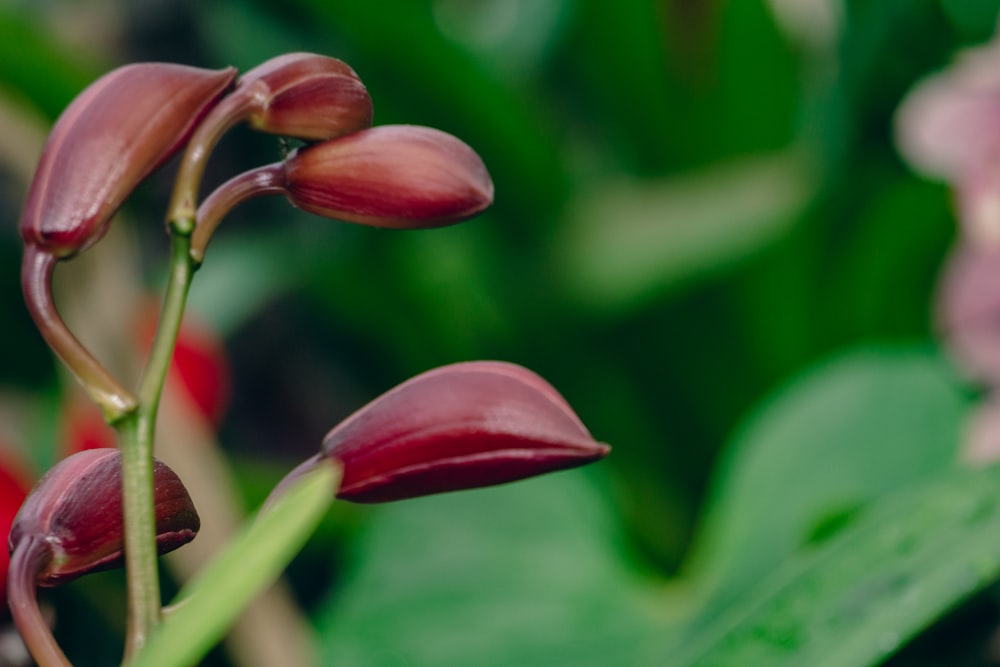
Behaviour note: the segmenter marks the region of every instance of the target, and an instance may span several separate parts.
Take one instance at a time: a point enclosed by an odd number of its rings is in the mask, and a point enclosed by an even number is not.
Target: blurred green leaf
[[[846,242],[840,260],[822,275],[823,289],[821,298],[826,305],[824,320],[826,332],[834,341],[854,339],[877,332],[899,336],[927,333],[932,320],[928,316],[928,303],[934,291],[939,267],[955,234],[955,223],[947,190],[942,186],[895,173],[887,175],[876,172],[868,176],[879,184],[870,199],[859,197],[862,208],[853,212],[856,223],[851,237],[842,227],[832,233]]]
[[[867,160],[870,154],[890,152],[892,144],[891,126],[893,114],[903,95],[916,79],[939,67],[954,48],[954,36],[938,0],[845,0],[845,25],[838,51],[837,77],[818,111],[817,126],[838,178],[851,177],[850,162],[845,165],[844,159]]]
[[[619,548],[621,538],[600,498],[580,473],[565,473],[494,489],[432,497],[379,507],[357,546],[357,565],[317,621],[323,640],[322,664],[372,667],[405,664],[410,666],[644,664],[638,657],[661,643],[668,609],[655,607],[650,592],[622,561]]]
[[[700,539],[691,564],[692,573],[711,589],[711,599],[700,616],[710,619],[746,589],[807,543],[827,538],[873,500],[915,481],[926,479],[952,466],[968,401],[947,363],[930,351],[916,347],[885,347],[857,350],[829,360],[776,393],[746,423],[730,444],[718,471]]]
[[[624,181],[595,185],[588,194],[576,201],[559,247],[562,276],[571,299],[596,310],[616,312],[641,308],[652,299],[696,279],[717,274],[752,255],[788,231],[812,194],[813,183],[808,159],[797,151],[783,154],[747,159],[713,167],[690,175],[642,182]]]
[[[996,0],[941,0],[942,9],[955,27],[966,35],[978,40],[985,40],[992,34],[996,27],[997,15],[1000,10],[1000,2]]]
[[[682,649],[671,648],[669,663],[680,666],[745,667],[811,666],[818,667],[863,667],[877,664],[930,623],[1000,576],[1000,467],[981,470],[945,468],[936,475],[877,503],[855,523],[823,545],[799,554],[758,585],[748,595],[690,633]]]
[[[76,94],[100,74],[99,66],[95,63],[88,63],[77,54],[70,54],[61,43],[25,14],[8,8],[0,8],[0,85],[19,92],[23,97],[29,100],[47,116],[53,119],[66,107]]]
[[[389,122],[428,123],[459,136],[482,155],[496,182],[495,208],[509,217],[504,231],[531,238],[543,231],[533,222],[551,215],[568,188],[562,156],[555,143],[557,122],[516,83],[505,78],[499,65],[479,59],[464,46],[446,37],[436,22],[431,2],[408,0],[371,0],[365,2],[318,0],[297,0],[296,4],[319,25],[326,26],[353,50],[353,65],[367,85],[375,103],[376,125]]]
[[[432,11],[436,23],[444,35],[475,53],[484,61],[492,63],[513,78],[524,80],[534,78],[546,64],[557,39],[564,30],[573,4],[570,0],[481,0],[471,3],[466,0],[438,0],[432,3]]]
[[[266,7],[244,2],[204,3],[198,6],[199,19],[197,27],[205,43],[218,55],[219,61],[217,65],[232,65],[244,71],[256,66],[268,58],[287,53],[313,49],[314,35],[299,28],[289,17],[272,6]],[[331,53],[335,58],[341,54]]]

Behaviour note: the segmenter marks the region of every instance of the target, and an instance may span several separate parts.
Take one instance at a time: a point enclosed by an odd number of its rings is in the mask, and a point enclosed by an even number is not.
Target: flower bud
[[[449,365],[418,375],[369,403],[332,430],[324,440],[321,454],[338,460],[343,466],[343,478],[337,497],[356,502],[381,502],[504,483],[552,471],[576,467],[604,457],[610,448],[595,441],[565,400],[543,378],[524,368],[510,363],[481,361]]]
[[[285,187],[291,204],[320,216],[381,227],[404,228],[423,228],[445,225],[466,219],[484,210],[493,200],[493,184],[485,166],[474,150],[454,136],[438,130],[421,126],[389,125],[367,129],[296,151],[285,162]]]
[[[371,99],[366,89],[352,68],[338,59],[309,53],[292,53],[273,58],[245,73],[239,80],[234,98],[240,95],[243,88],[252,91],[253,103],[248,107],[247,122],[252,128],[269,133],[311,141],[323,141],[371,126],[373,112]]]
[[[62,460],[39,481],[16,516],[9,537],[9,547],[12,554],[20,547],[46,550],[46,556],[37,558],[36,583],[42,586],[58,585],[90,572],[117,567],[123,563],[123,519],[120,453],[114,449],[97,449],[83,451]],[[199,518],[187,491],[176,474],[160,461],[154,459],[153,474],[157,548],[161,555],[192,541],[200,526]]]
[[[68,257],[90,246],[102,237],[112,216],[125,199],[148,174],[165,161],[183,144],[204,114],[222,95],[236,76],[233,68],[215,71],[164,63],[140,63],[121,67],[103,76],[82,92],[61,115],[50,134],[31,185],[21,221],[21,235],[26,244],[37,246],[61,258]]]

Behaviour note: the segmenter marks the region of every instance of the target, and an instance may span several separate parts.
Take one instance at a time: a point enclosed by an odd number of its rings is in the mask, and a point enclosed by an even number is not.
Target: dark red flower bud
[[[113,214],[137,185],[184,143],[202,116],[220,97],[235,78],[235,69],[214,71],[164,63],[142,63],[123,67],[106,74],[82,92],[58,119],[47,141],[28,194],[20,229],[26,247],[22,263],[22,290],[31,316],[53,351],[64,361],[112,423],[136,408],[136,398],[116,380],[68,330],[52,300],[51,283],[55,264],[96,243],[105,233]]]
[[[445,132],[422,126],[390,125],[367,129],[297,151],[285,162],[285,186],[288,198],[297,207],[320,216],[381,227],[404,228],[426,228],[458,222],[479,213],[493,202],[493,183],[479,155],[464,142]]]
[[[195,262],[201,262],[208,243],[219,223],[235,206],[249,199],[265,195],[284,194],[293,205],[316,215],[379,227],[407,229],[429,228],[455,223],[479,213],[492,203],[494,187],[486,167],[472,148],[452,135],[428,127],[396,125],[369,128],[296,151],[283,162],[263,166],[240,174],[220,186],[202,203],[197,212],[197,221],[191,240],[191,255]]]
[[[23,547],[34,552],[36,585],[45,586],[59,585],[87,573],[120,566],[123,560],[123,520],[120,454],[116,449],[95,449],[80,452],[62,460],[43,477],[31,492],[15,518],[8,538],[11,554]],[[158,552],[164,554],[192,541],[200,526],[199,518],[187,491],[176,474],[160,461],[154,461],[154,505]]]
[[[418,375],[379,397],[334,428],[323,441],[322,454],[342,462],[343,478],[337,497],[356,502],[383,502],[437,493],[499,484],[588,463],[606,456],[610,447],[595,441],[565,400],[545,380],[525,368],[508,363],[483,361],[453,364]]]
[[[222,96],[237,74],[233,68],[215,71],[165,63],[139,63],[118,68],[100,78],[81,93],[61,115],[50,134],[31,185],[21,221],[21,234],[26,244],[38,246],[59,257],[68,257],[88,247],[101,238],[112,215],[140,182],[181,147],[204,114]]]
[[[371,99],[366,89],[352,68],[338,59],[309,53],[292,53],[273,58],[245,73],[239,80],[234,97],[241,95],[243,89],[250,91],[254,103],[248,104],[247,121],[252,128],[265,132],[312,141],[327,140],[371,126],[373,113]]]

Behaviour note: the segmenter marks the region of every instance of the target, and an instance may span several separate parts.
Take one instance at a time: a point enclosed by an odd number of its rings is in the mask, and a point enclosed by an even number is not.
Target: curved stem
[[[180,165],[168,210],[167,221],[169,225],[175,227],[181,222],[194,220],[199,190],[206,163],[212,150],[226,131],[245,118],[249,110],[249,105],[253,100],[254,91],[239,87],[218,103],[201,122],[189,141]]]
[[[27,245],[24,252],[21,277],[23,294],[29,311],[38,329],[50,347],[69,369],[95,402],[101,407],[108,422],[115,423],[134,411],[138,405],[135,396],[118,382],[93,356],[70,331],[59,314],[52,297],[51,286],[52,276],[58,257],[33,245]]]
[[[285,176],[283,163],[273,163],[244,172],[232,178],[215,189],[204,201],[198,209],[191,241],[191,255],[194,262],[199,265],[203,260],[205,250],[216,228],[227,214],[238,205],[250,199],[266,195],[285,194]]]
[[[125,553],[129,594],[129,611],[126,659],[136,654],[160,620],[161,602],[156,558],[153,474],[152,462],[155,425],[161,395],[183,316],[187,296],[194,268],[190,258],[190,237],[175,232],[172,236],[171,270],[157,331],[139,390],[139,408],[135,415],[124,422],[120,430],[122,458],[123,498],[125,530]]]
[[[70,663],[52,635],[48,624],[43,617],[38,606],[36,580],[36,576],[50,557],[49,546],[42,542],[34,539],[22,540],[12,554],[8,579],[8,603],[15,623],[31,655],[40,667],[72,667]]]

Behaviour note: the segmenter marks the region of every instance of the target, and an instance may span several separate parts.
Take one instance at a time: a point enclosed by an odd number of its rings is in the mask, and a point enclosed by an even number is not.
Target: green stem
[[[125,551],[129,597],[128,633],[126,643],[126,659],[136,654],[159,622],[161,607],[157,562],[152,461],[156,420],[160,399],[182,319],[194,267],[189,256],[191,238],[186,234],[178,233],[175,226],[172,236],[172,250],[169,280],[154,342],[138,392],[139,407],[135,414],[123,421],[119,428],[122,454],[122,468],[125,533]]]

